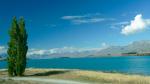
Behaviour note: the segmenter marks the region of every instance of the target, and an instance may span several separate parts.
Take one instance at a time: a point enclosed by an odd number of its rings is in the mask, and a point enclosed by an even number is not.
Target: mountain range
[[[128,53],[132,52],[141,53],[150,53],[150,40],[144,40],[142,41],[135,41],[127,45],[123,46],[109,46],[105,48],[101,49],[89,50],[79,51],[75,50],[71,52],[67,52],[55,53],[44,55],[45,54],[41,55],[34,54],[29,57],[34,58],[52,58],[67,57],[95,57],[110,56],[122,56],[123,53]]]

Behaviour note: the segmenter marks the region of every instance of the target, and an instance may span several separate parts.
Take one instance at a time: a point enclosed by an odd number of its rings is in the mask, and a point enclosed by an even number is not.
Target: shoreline
[[[150,84],[150,76],[134,75],[118,73],[103,72],[97,71],[80,70],[78,69],[49,69],[33,68],[27,68],[25,74],[25,76],[24,77],[32,79],[32,78],[40,78],[41,80],[44,79],[55,79],[62,80],[79,82],[83,83],[96,84],[106,83],[107,84],[107,83],[116,84],[132,84],[130,83],[135,84]],[[7,74],[7,70],[5,69],[0,69],[0,78],[7,77],[8,77]],[[33,83],[25,83],[28,84],[35,84]],[[30,82],[34,82],[35,81],[31,80]],[[9,80],[4,80],[7,81]],[[8,83],[3,83],[6,84]],[[45,83],[40,83],[43,84]]]
[[[81,58],[104,58],[107,57],[105,58],[114,57],[132,57],[130,56],[135,57],[144,57],[142,56],[150,57],[150,55],[107,55],[109,56],[105,55],[101,56],[102,55],[98,56],[92,56],[78,57],[59,57],[45,58],[27,58],[27,60],[35,60],[48,59],[68,59]],[[7,59],[5,58],[0,58],[0,62],[3,61],[7,61]]]
[[[145,76],[150,77],[150,75],[146,75],[141,73],[142,74],[138,73],[129,73],[125,72],[113,71],[106,71],[96,70],[92,70],[78,69],[72,69],[58,68],[34,68],[30,67],[30,68],[25,69],[28,70],[45,70],[43,71],[48,70],[62,70],[75,71],[90,71],[94,72],[107,73],[115,74],[115,73],[119,74],[128,75],[132,75]],[[0,72],[3,71],[7,71],[7,69],[6,68],[2,68],[1,67]]]

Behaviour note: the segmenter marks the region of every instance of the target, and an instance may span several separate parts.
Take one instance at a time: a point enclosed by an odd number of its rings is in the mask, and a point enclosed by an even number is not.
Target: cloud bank
[[[110,25],[110,28],[115,29],[119,29],[119,28],[124,26],[125,25],[129,24],[129,22],[125,21],[121,22],[113,23]]]
[[[0,46],[0,55],[3,54],[5,54],[7,50],[7,48],[3,46]]]
[[[70,57],[76,56],[78,57],[77,55],[83,56],[88,54],[96,52],[106,48],[107,47],[109,46],[105,43],[100,44],[102,45],[101,47],[97,48],[84,48],[70,47],[55,48],[47,49],[33,49],[33,48],[28,50],[27,57],[30,58],[46,58],[61,57],[65,56]],[[7,55],[7,48],[4,46],[0,46],[0,57],[6,57]]]
[[[127,35],[133,34],[144,30],[150,26],[150,19],[144,19],[142,18],[142,14],[139,14],[134,17],[134,20],[131,21],[129,25],[124,26],[121,32],[122,34]]]
[[[63,54],[72,53],[77,53],[89,51],[98,51],[104,48],[105,47],[101,48],[83,48],[69,47],[64,47],[62,48],[58,48],[46,49],[48,50],[44,49],[31,49],[29,50],[27,55],[30,56],[34,55],[43,56],[49,56],[55,54],[56,55],[57,54],[61,54],[59,55]]]

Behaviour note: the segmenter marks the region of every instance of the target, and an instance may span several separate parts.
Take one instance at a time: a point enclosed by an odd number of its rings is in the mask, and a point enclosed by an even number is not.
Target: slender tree
[[[19,40],[18,52],[18,56],[17,61],[19,65],[18,71],[18,75],[20,76],[23,75],[24,72],[26,67],[26,56],[28,48],[27,43],[27,33],[25,27],[25,22],[22,16],[19,21],[19,27],[20,31],[19,34],[19,38],[18,42]]]
[[[25,23],[23,18],[20,18],[19,23],[18,25],[17,21],[15,16],[13,19],[11,28],[9,32],[10,38],[10,40],[8,44],[9,48],[8,49],[8,72],[10,76],[22,76],[25,70],[26,66],[26,56],[28,48],[27,43],[27,33],[25,29]]]
[[[17,75],[16,71],[15,67],[16,69],[15,65],[16,67],[16,64],[17,50],[18,38],[19,34],[19,29],[16,18],[15,16],[12,21],[12,23],[9,33],[10,37],[10,41],[8,43],[8,51],[7,51],[9,56],[8,57],[7,61],[8,59],[8,72],[9,76],[16,76]]]

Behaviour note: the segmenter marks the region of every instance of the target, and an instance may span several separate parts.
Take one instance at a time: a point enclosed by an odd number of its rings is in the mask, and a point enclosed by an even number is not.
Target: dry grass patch
[[[123,74],[119,73],[108,73],[92,71],[78,70],[61,69],[27,69],[25,75],[26,77],[30,76],[28,77],[32,77],[49,78],[70,80],[85,82],[88,82],[92,84],[150,84],[150,77],[148,76],[132,75]],[[0,77],[2,77],[7,76],[7,71],[0,71]]]

